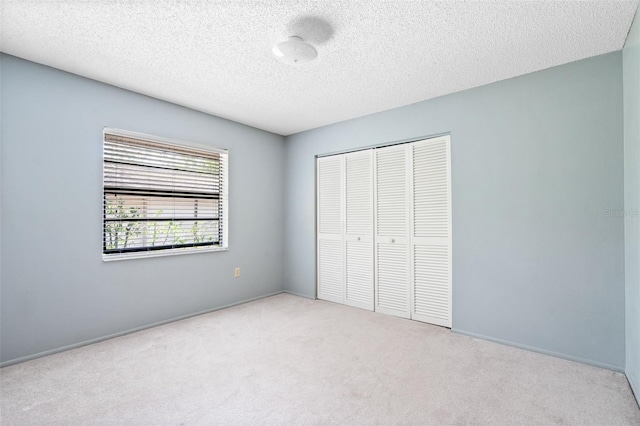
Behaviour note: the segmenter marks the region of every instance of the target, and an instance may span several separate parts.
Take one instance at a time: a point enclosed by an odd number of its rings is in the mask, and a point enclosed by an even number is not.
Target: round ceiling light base
[[[317,52],[314,47],[297,36],[291,36],[286,40],[275,45],[272,50],[275,57],[280,61],[287,64],[295,65],[305,63],[311,61],[317,57]]]

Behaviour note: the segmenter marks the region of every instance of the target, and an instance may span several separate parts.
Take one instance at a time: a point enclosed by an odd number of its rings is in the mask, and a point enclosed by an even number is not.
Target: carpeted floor
[[[640,412],[623,374],[450,333],[447,329],[330,303],[283,294],[1,369],[0,373],[1,425],[84,425],[99,424],[148,425],[253,424],[408,424],[433,425],[453,424],[492,425],[640,425]]]

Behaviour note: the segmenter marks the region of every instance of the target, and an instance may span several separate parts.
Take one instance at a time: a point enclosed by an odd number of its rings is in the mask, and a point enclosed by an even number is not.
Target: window
[[[109,260],[170,254],[178,254],[206,250],[227,249],[227,151],[166,140],[113,129],[104,129],[103,180],[104,184],[103,203],[103,260]]]

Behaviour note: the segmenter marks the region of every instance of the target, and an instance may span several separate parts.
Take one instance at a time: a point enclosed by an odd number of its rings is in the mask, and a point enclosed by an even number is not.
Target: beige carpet
[[[623,374],[454,334],[443,328],[329,303],[284,294],[1,369],[1,425],[87,425],[94,424],[155,425],[247,424],[430,424],[517,425],[521,424],[602,425],[640,425],[640,413]]]

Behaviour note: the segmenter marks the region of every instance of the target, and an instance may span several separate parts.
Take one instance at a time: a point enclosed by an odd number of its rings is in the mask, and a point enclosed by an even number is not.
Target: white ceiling
[[[205,1],[133,0],[2,0],[0,51],[279,134],[286,135],[412,103],[596,55],[621,49],[639,1],[491,1],[479,2],[348,0],[313,1],[281,0],[211,0]],[[277,61],[270,52],[273,44],[295,34],[317,46],[318,58],[313,62],[293,67]]]

